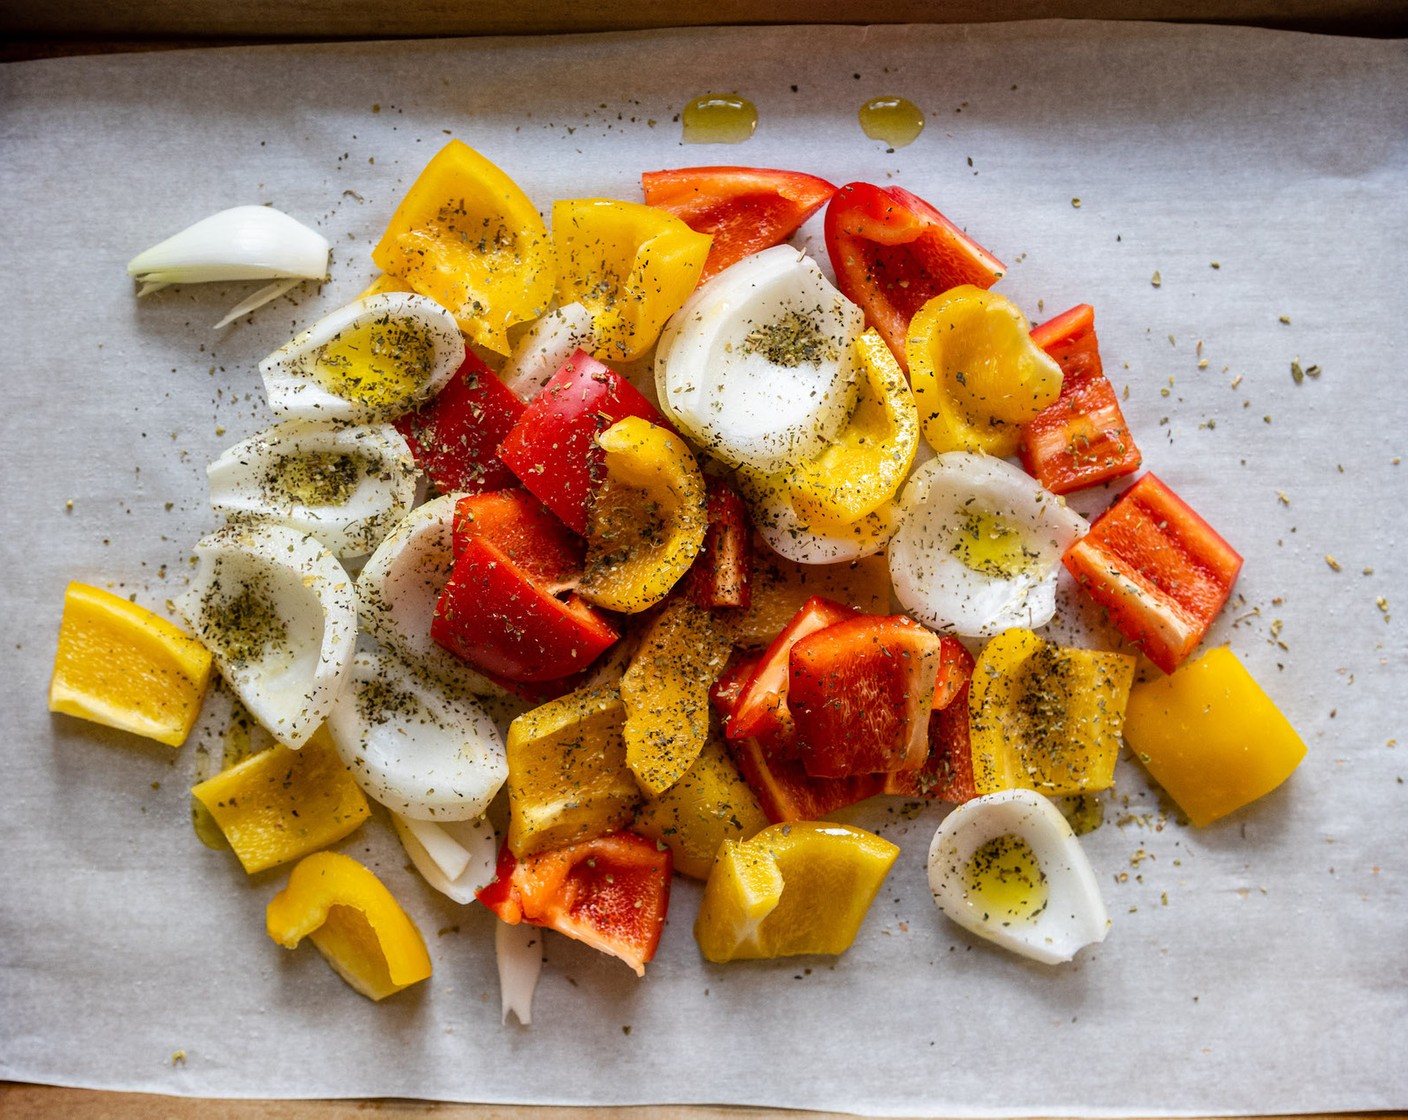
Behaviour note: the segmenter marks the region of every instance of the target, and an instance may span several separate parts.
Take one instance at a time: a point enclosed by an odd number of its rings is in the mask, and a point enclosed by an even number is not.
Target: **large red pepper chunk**
[[[521,922],[551,928],[626,962],[639,976],[655,954],[667,915],[673,862],[671,852],[632,832],[620,832],[517,860],[506,844],[500,852],[495,880],[476,894],[479,900],[506,923],[517,924]]]
[[[796,749],[806,770],[812,777],[839,778],[861,773],[888,772],[919,767],[928,755],[928,721],[943,655],[941,637],[905,616],[859,615],[828,626],[798,640],[789,651],[789,704],[796,732]]]
[[[1021,455],[1024,468],[1053,493],[1064,494],[1132,473],[1139,468],[1142,458],[1124,418],[1114,388],[1104,374],[1094,324],[1094,310],[1089,304],[1080,304],[1032,330],[1030,338],[1061,366],[1063,377],[1059,399],[1022,427]]]
[[[907,373],[906,336],[910,320],[925,303],[948,289],[966,284],[988,290],[1004,273],[1007,267],[926,201],[899,187],[884,188],[864,183],[851,183],[839,189],[827,205],[824,228],[827,251],[841,292],[865,311],[867,324],[877,330]]]
[[[1062,562],[1085,590],[1107,610],[1116,627],[1163,671],[1171,674],[1197,647],[1227,600],[1242,565],[1242,557],[1194,511],[1153,474],[1145,474],[1093,523],[1089,533],[1067,551]]]
[[[642,186],[646,203],[678,216],[695,231],[712,235],[713,241],[699,280],[700,284],[740,259],[784,242],[834,195],[836,186],[813,175],[793,171],[731,166],[708,166],[642,173]]]
[[[569,563],[576,554],[562,537],[567,530],[525,498],[477,503],[485,515],[484,534],[465,531],[475,522],[459,520],[454,567],[440,597],[430,626],[434,641],[488,674],[508,681],[531,683],[559,680],[584,669],[620,636],[605,616],[572,592],[560,600],[556,594],[571,583]],[[512,518],[512,505],[518,506],[519,520]]]
[[[799,761],[776,758],[754,737],[727,739],[728,752],[771,823],[820,819],[829,813],[859,802],[881,791],[886,777],[879,774],[864,774],[838,779],[817,778],[809,775]],[[743,688],[756,669],[762,655],[756,654],[741,660],[726,671],[711,689],[710,696],[722,718],[729,721]]]
[[[499,445],[498,455],[530,491],[574,531],[586,535],[590,498],[602,474],[603,451],[596,443],[596,436],[629,415],[666,427],[670,427],[650,401],[621,376],[585,352],[579,349],[527,406],[520,419]]]
[[[807,600],[765,651],[741,689],[726,722],[726,734],[729,739],[756,738],[770,752],[780,757],[795,756],[795,728],[788,701],[790,681],[789,656],[793,646],[805,636],[855,616],[854,609],[818,595]]]
[[[417,463],[435,488],[443,493],[489,491],[515,486],[517,478],[497,456],[497,447],[520,419],[526,405],[472,352],[468,351],[460,370],[430,402],[396,420],[394,425],[407,442]]]

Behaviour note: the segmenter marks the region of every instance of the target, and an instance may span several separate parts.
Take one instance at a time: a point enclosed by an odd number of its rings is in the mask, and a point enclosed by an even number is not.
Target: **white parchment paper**
[[[7,233],[0,292],[3,383],[4,790],[0,829],[0,1078],[183,1094],[296,1097],[378,1095],[532,1103],[726,1102],[914,1115],[1257,1113],[1408,1107],[1404,841],[1408,841],[1404,555],[1408,245],[1408,54],[1403,43],[1197,27],[1039,23],[973,27],[709,30],[610,36],[201,51],[12,64],[0,69],[0,200]],[[1104,360],[1149,466],[1196,506],[1247,558],[1238,592],[1209,641],[1229,642],[1306,739],[1310,756],[1288,783],[1261,802],[1202,831],[1177,822],[1126,758],[1101,828],[1084,839],[1113,916],[1109,940],[1058,969],[1011,958],[942,920],[924,883],[923,856],[943,809],[879,801],[853,814],[904,849],[855,946],[843,956],[711,967],[689,936],[699,890],[681,881],[659,956],[640,983],[620,963],[552,935],[532,1028],[500,1025],[490,915],[437,897],[410,872],[382,818],[340,846],[375,867],[427,933],[435,978],[378,1006],[350,993],[310,947],[290,954],[264,936],[264,908],[286,873],[245,877],[231,856],[199,845],[187,820],[196,743],[177,752],[46,712],[44,700],[65,581],[108,585],[158,609],[183,586],[191,543],[215,524],[205,505],[204,463],[268,422],[255,363],[372,276],[368,251],[408,183],[449,136],[461,137],[510,172],[545,211],[556,197],[638,196],[640,170],[714,162],[796,167],[835,181],[898,182],[930,200],[1011,266],[1001,286],[1036,321],[1084,300],[1095,305]],[[323,230],[336,246],[331,278],[216,334],[208,328],[253,285],[186,287],[137,301],[123,265],[136,252],[218,208],[266,201]],[[757,135],[738,147],[682,145],[678,113],[695,95],[736,91],[758,104]],[[890,152],[858,129],[859,104],[887,93],[916,101],[929,123],[915,144]],[[1075,598],[1055,632],[1113,640]],[[1323,371],[1295,384],[1291,361]]]

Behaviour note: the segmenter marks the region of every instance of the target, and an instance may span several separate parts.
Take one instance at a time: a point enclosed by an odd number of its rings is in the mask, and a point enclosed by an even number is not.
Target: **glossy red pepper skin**
[[[752,528],[745,504],[735,489],[721,478],[710,478],[707,483],[706,515],[708,522],[704,541],[686,578],[685,589],[693,602],[704,609],[745,608],[751,606],[751,585],[753,561]]]
[[[839,779],[816,778],[809,775],[798,760],[777,758],[754,737],[727,739],[728,752],[771,823],[819,819],[836,810],[859,802],[881,791],[886,778],[879,774],[868,774]],[[726,722],[731,716],[743,687],[754,672],[762,655],[756,654],[739,661],[723,674],[711,690],[711,699],[720,715]]]
[[[394,425],[406,440],[417,463],[435,488],[443,493],[465,492],[472,493],[516,486],[518,478],[497,455],[498,445],[517,423],[526,406],[473,352],[467,350],[465,360],[457,373],[434,398],[419,409],[397,419]]]
[[[585,554],[585,543],[526,490],[520,488],[468,495],[456,503],[452,527],[452,548],[455,556],[460,556],[471,537],[481,537],[503,552],[518,568],[552,594],[575,587],[582,574]]]
[[[664,427],[671,428],[650,401],[621,376],[584,351],[578,350],[534,397],[518,421],[499,446],[498,454],[528,490],[578,534],[586,535],[590,498],[602,475],[604,452],[596,443],[597,435],[625,416],[635,416]]]
[[[928,755],[920,767],[885,774],[882,792],[893,795],[961,803],[978,796],[974,782],[969,731],[968,684],[966,680],[955,694],[953,702],[944,708],[931,710],[927,729]]]
[[[1242,557],[1207,523],[1152,473],[1144,475],[1092,524],[1090,532],[1067,551],[1062,561],[1081,586],[1105,608],[1116,627],[1164,673],[1172,673],[1197,647],[1229,597],[1242,565]]]
[[[795,757],[795,727],[788,703],[789,683],[789,655],[794,644],[806,636],[855,615],[853,608],[819,596],[814,596],[807,600],[762,655],[748,680],[743,684],[726,723],[726,736],[731,739],[757,738],[768,751],[780,757]]]
[[[1133,473],[1141,465],[1141,455],[1124,418],[1114,388],[1104,373],[1095,329],[1093,307],[1083,303],[1036,327],[1030,338],[1061,366],[1063,377],[1059,399],[1023,426],[1020,452],[1024,468],[1053,493],[1065,494]]]
[[[806,772],[813,777],[833,778],[917,768],[928,755],[927,729],[942,652],[941,637],[905,616],[856,615],[800,638],[790,649],[788,702],[796,732],[796,748]]]
[[[932,711],[945,710],[957,701],[958,695],[971,678],[975,662],[974,657],[958,639],[950,635],[940,635],[941,646],[939,670],[931,704]]]
[[[477,899],[504,921],[514,925],[522,922],[550,928],[627,962],[640,976],[656,951],[668,911],[673,858],[670,851],[632,832],[620,832],[517,860],[506,844],[500,851],[495,880],[477,893]]]
[[[926,201],[899,187],[883,188],[867,183],[850,183],[836,191],[827,206],[824,229],[827,252],[841,292],[865,311],[867,324],[877,330],[907,373],[906,338],[909,322],[921,306],[946,290],[967,283],[987,290],[1005,273],[1007,267]]]
[[[480,536],[467,538],[438,601],[430,628],[433,640],[490,675],[517,682],[532,683],[559,680],[585,668],[620,636],[602,613],[573,593],[561,601],[514,563],[505,553]]]
[[[784,242],[834,195],[835,185],[812,175],[793,171],[733,166],[708,166],[646,172],[641,177],[645,202],[680,217],[693,230],[711,235],[713,240],[700,280],[700,284],[740,259]]]

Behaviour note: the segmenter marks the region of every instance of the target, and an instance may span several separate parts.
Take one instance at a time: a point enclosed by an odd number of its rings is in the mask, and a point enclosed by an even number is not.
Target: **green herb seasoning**
[[[821,330],[816,320],[791,309],[779,320],[757,327],[744,338],[742,348],[744,354],[759,354],[770,362],[788,368],[795,368],[804,364],[818,366],[824,362],[839,360],[839,354],[834,340]]]

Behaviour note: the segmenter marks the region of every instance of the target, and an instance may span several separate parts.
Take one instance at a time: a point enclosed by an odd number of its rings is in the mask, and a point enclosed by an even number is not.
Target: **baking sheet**
[[[0,819],[0,1078],[178,1094],[301,1097],[382,1096],[529,1103],[742,1103],[908,1115],[1259,1113],[1407,1107],[1404,906],[1403,592],[1405,294],[1408,290],[1408,54],[1405,45],[1243,29],[1045,22],[970,27],[721,29],[578,37],[234,49],[11,64],[0,71],[0,197],[10,234],[3,291],[4,439],[12,480],[3,493],[5,810]],[[1101,828],[1084,839],[1114,921],[1107,941],[1057,969],[1012,958],[945,923],[929,899],[922,859],[943,809],[879,801],[852,815],[903,848],[855,946],[843,956],[714,967],[701,961],[689,933],[699,890],[679,881],[661,951],[641,983],[616,962],[553,935],[532,1028],[500,1025],[490,915],[437,897],[408,871],[383,819],[339,845],[374,866],[427,933],[437,975],[379,1006],[347,990],[311,948],[288,954],[263,934],[263,910],[285,873],[245,877],[229,854],[202,848],[187,822],[195,746],[175,752],[45,712],[43,703],[65,581],[108,585],[158,609],[183,586],[191,544],[215,523],[205,506],[204,463],[268,422],[255,363],[315,317],[353,296],[372,274],[368,249],[417,171],[449,136],[462,137],[513,175],[544,210],[558,197],[637,196],[640,170],[711,162],[794,167],[832,179],[900,183],[935,203],[1011,266],[1000,287],[1036,320],[1082,301],[1095,304],[1104,360],[1149,466],[1189,500],[1247,557],[1238,592],[1209,641],[1229,642],[1307,740],[1310,756],[1286,785],[1254,806],[1202,831],[1178,822],[1125,758]],[[133,254],[195,219],[240,202],[269,202],[322,229],[335,245],[332,278],[217,334],[209,326],[252,285],[189,286],[137,301],[122,268]],[[737,91],[758,104],[758,133],[738,147],[682,145],[678,113],[692,96]],[[895,152],[861,134],[856,108],[878,94],[910,97],[928,116],[919,140]],[[1095,613],[1072,606],[1055,631],[1103,636]],[[1323,371],[1295,383],[1291,362]],[[816,222],[802,239],[824,255]]]

